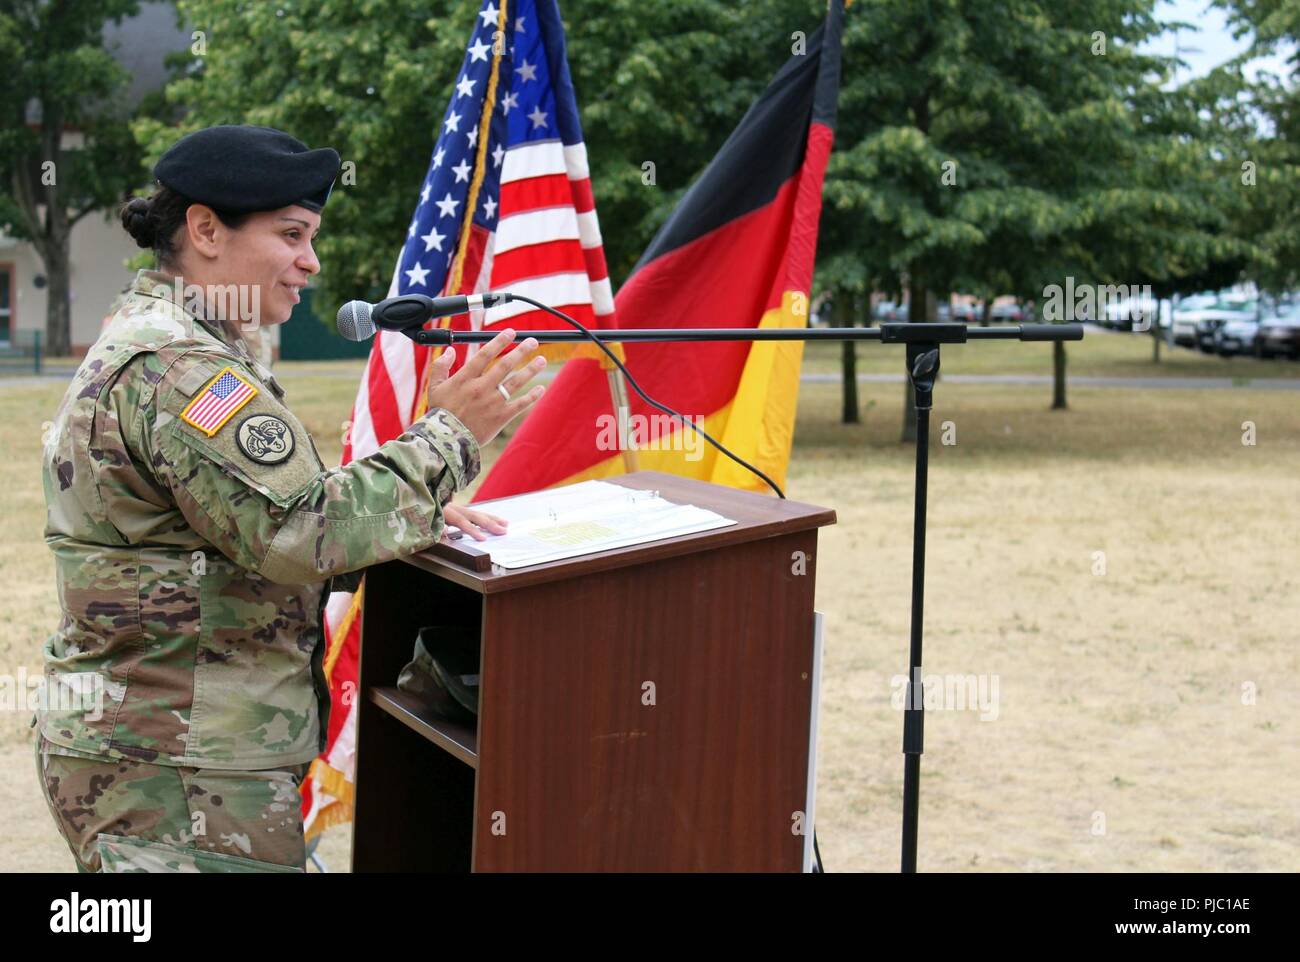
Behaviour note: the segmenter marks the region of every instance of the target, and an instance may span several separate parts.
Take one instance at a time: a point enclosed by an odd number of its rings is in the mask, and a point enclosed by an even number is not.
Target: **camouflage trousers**
[[[49,743],[38,736],[35,755],[42,788],[54,820],[69,846],[81,872],[305,872],[305,854],[299,787],[307,771],[307,764],[266,771],[235,771],[154,765],[140,761],[75,757],[49,752]]]

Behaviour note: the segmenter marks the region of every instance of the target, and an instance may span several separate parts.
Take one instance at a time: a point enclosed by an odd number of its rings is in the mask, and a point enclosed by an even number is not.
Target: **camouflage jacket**
[[[332,578],[427,548],[442,536],[442,506],[478,475],[480,451],[474,436],[454,415],[436,408],[372,455],[326,470],[307,431],[283,402],[284,391],[234,327],[196,319],[183,308],[167,275],[141,270],[132,291],[78,369],[45,438],[43,477],[47,511],[46,540],[54,554],[62,620],[44,645],[46,702],[36,716],[45,739],[68,752],[146,760],[158,764],[229,769],[266,769],[307,762],[323,750],[329,701],[324,682],[321,616]]]

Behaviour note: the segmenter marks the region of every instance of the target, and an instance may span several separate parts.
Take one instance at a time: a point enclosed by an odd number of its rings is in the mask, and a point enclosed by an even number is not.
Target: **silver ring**
[[[497,389],[504,399],[508,402],[512,399],[505,387],[504,382],[500,383],[502,384],[498,384]]]

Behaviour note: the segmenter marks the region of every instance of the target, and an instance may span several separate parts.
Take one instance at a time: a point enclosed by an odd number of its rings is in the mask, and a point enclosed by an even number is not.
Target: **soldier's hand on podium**
[[[532,356],[538,345],[537,339],[529,337],[497,365],[490,364],[515,338],[515,330],[507,328],[482,347],[453,375],[447,376],[455,355],[450,346],[433,362],[426,396],[428,409],[442,408],[456,416],[475,436],[480,445],[490,442],[506,424],[535,404],[545,391],[540,384],[518,398],[511,397],[546,367],[546,358]]]
[[[487,536],[484,530],[492,534],[507,534],[507,520],[482,510],[463,507],[449,503],[444,506],[443,515],[446,524],[455,526],[476,540],[485,540]]]

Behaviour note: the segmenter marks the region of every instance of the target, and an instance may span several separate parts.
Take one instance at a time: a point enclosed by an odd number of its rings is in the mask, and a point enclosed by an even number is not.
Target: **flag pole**
[[[634,441],[629,428],[629,419],[630,409],[625,380],[620,369],[603,359],[603,363],[608,364],[607,377],[612,402],[614,407],[625,471],[631,473],[639,470],[639,460]]]

